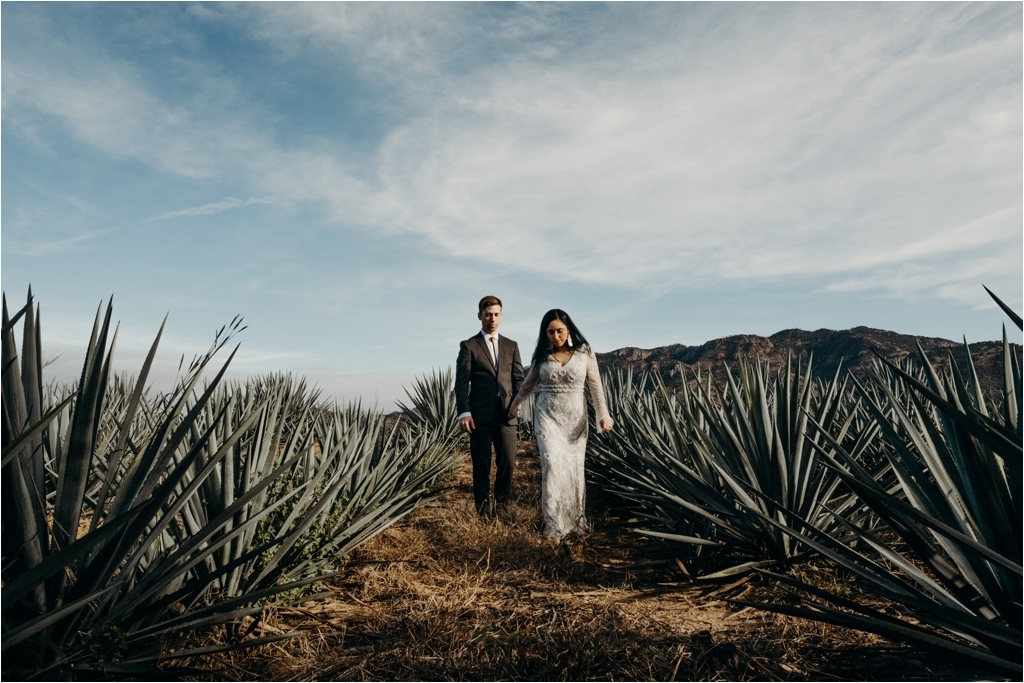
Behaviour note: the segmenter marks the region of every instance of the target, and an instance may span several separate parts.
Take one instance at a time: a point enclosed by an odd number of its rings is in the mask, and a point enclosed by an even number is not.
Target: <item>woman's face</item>
[[[564,322],[556,319],[550,322],[547,328],[546,333],[549,341],[555,349],[560,349],[565,346],[569,332],[567,327]]]

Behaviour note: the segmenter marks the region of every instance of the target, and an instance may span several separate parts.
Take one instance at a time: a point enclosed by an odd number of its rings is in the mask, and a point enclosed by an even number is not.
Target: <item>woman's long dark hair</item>
[[[542,318],[537,345],[532,357],[530,368],[539,367],[538,363],[543,363],[552,352],[553,348],[547,337],[547,328],[552,321],[558,320],[565,324],[569,333],[573,348],[578,349],[588,344],[586,340],[567,313],[560,309],[551,309]]]

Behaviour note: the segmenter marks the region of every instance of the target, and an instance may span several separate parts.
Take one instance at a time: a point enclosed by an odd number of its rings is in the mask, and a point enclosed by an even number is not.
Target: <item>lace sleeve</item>
[[[587,378],[587,383],[598,421],[605,418],[611,419],[608,409],[596,356],[592,349],[588,348],[587,353],[588,357]]]
[[[539,367],[540,363],[534,363],[530,368],[530,370],[520,387],[518,392],[509,408],[510,413],[516,410],[536,389],[539,378]]]

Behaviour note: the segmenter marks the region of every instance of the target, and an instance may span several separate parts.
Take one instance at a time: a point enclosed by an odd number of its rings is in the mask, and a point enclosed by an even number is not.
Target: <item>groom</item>
[[[486,296],[478,303],[478,318],[481,323],[481,332],[461,343],[456,368],[455,389],[460,430],[470,433],[470,444],[473,467],[473,490],[477,513],[487,514],[489,506],[492,444],[496,453],[497,471],[494,487],[494,505],[500,506],[507,502],[510,494],[517,446],[517,420],[508,416],[508,409],[522,383],[524,375],[517,343],[497,333],[503,311],[501,301],[495,296]]]

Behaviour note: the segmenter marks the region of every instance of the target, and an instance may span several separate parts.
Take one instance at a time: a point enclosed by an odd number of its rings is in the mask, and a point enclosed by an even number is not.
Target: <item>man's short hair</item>
[[[502,301],[495,296],[489,295],[484,297],[479,301],[478,308],[478,313],[482,313],[483,311],[491,306],[498,305],[496,306],[502,307]]]

